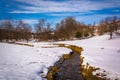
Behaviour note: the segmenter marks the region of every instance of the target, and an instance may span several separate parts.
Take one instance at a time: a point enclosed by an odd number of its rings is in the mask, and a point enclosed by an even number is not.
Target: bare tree
[[[16,40],[21,40],[22,39],[27,41],[28,43],[28,41],[31,37],[31,26],[26,23],[25,23],[21,20],[19,20],[17,24],[16,29],[15,29],[17,34],[16,35]]]
[[[56,25],[57,30],[60,38],[64,40],[65,39],[71,39],[75,36],[75,32],[77,25],[77,21],[72,17],[68,17],[62,20],[61,21],[60,23]]]
[[[102,19],[99,25],[98,30],[100,34],[105,34],[103,33],[109,32],[110,38],[111,40],[112,38],[113,32],[117,30],[118,29],[118,25],[117,20],[118,18],[115,16],[111,17],[106,17],[103,21]]]
[[[35,29],[37,35],[36,36],[36,40],[37,38],[40,42],[42,38],[42,33],[44,29],[45,25],[45,20],[44,19],[40,19],[38,22],[38,24],[36,24]]]
[[[116,20],[117,22],[117,17],[115,15],[113,18],[112,16],[112,20],[109,24],[109,27],[110,39],[112,39],[113,32],[117,29],[117,25]]]
[[[1,24],[1,35],[2,39],[6,40],[7,41],[12,40],[14,35],[13,33],[14,29],[14,27],[12,23],[12,20],[2,20],[0,26]]]

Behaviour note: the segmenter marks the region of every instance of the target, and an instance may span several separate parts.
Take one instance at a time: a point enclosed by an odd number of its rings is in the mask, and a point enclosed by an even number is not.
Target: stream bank
[[[64,54],[60,60],[55,63],[54,66],[50,67],[48,72],[47,76],[46,76],[48,80],[84,80],[81,70],[81,62],[80,57],[82,49],[81,47],[76,47],[72,45],[69,45],[59,44],[59,47],[64,47],[72,49],[72,50],[73,51],[68,54]]]
[[[95,72],[95,71],[100,69],[101,68],[97,68],[89,65],[89,63],[86,63],[86,65],[83,65],[83,63],[84,57],[81,56],[81,52],[84,50],[82,48],[74,45],[61,44],[57,44],[59,47],[63,47],[68,48],[72,50],[73,51],[68,54],[64,54],[60,59],[60,60],[55,63],[53,67],[52,65],[49,69],[47,76],[46,75],[47,80],[111,80],[105,77],[107,75],[104,73],[99,73],[94,75],[93,72]]]

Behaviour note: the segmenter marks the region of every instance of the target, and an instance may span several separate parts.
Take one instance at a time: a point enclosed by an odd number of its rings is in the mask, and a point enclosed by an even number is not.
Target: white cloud
[[[119,16],[120,16],[120,14],[116,15],[110,14],[111,15],[106,14],[100,15],[102,14],[92,14],[94,15],[83,16],[79,16],[75,17],[77,21],[82,22],[86,24],[92,24],[93,23],[94,25],[94,22],[98,24],[100,21],[100,20],[105,19],[105,17]]]
[[[8,13],[28,13],[26,14],[33,13],[41,13],[38,11],[22,11],[16,10]]]
[[[97,1],[81,0],[75,0],[77,1],[73,0],[61,1],[60,2],[56,1],[52,1],[38,0],[17,0],[15,1],[23,2],[34,6],[18,6],[20,7],[25,10],[23,11],[19,10],[10,12],[13,13],[34,13],[49,12],[87,12],[93,10],[99,10],[103,9],[108,8],[120,7],[120,3],[119,5],[120,1],[118,0],[111,0],[107,1],[109,0],[101,1]]]
[[[38,23],[38,20],[36,19],[22,19],[22,21],[24,21],[26,23],[30,24],[34,24]]]

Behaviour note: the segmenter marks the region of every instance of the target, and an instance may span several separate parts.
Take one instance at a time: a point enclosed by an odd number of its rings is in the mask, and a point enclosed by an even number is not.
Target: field
[[[45,77],[48,71],[48,68],[54,64],[62,55],[70,52],[71,50],[66,48],[58,47],[53,47],[52,43],[48,42],[29,42],[29,44],[34,45],[34,47],[21,45],[12,44],[4,43],[0,43],[0,80],[44,80],[46,79],[42,77]],[[84,64],[89,63],[89,65],[102,69],[96,72],[97,73],[105,70],[108,78],[111,78],[111,80],[117,79],[119,80],[120,78],[120,63],[119,65],[120,60],[119,55],[120,57],[120,44],[119,46],[120,40],[120,36],[115,35],[114,34],[113,39],[109,40],[109,36],[106,34],[107,35],[100,36],[96,36],[92,38],[81,40],[68,41],[54,42],[55,43],[60,43],[76,45],[81,47],[85,50],[82,53],[83,58],[84,56]],[[48,47],[49,45],[49,49]]]

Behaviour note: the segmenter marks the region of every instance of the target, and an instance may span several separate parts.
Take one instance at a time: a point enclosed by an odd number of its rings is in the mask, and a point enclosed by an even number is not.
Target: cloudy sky
[[[45,19],[52,24],[54,24],[58,22],[64,18],[68,16],[72,16],[76,18],[77,21],[82,22],[86,24],[93,24],[94,22],[98,23],[100,19],[102,19],[107,16],[116,16],[120,17],[120,0],[0,0],[0,19],[21,19],[30,24],[34,24],[37,23],[38,19]]]

